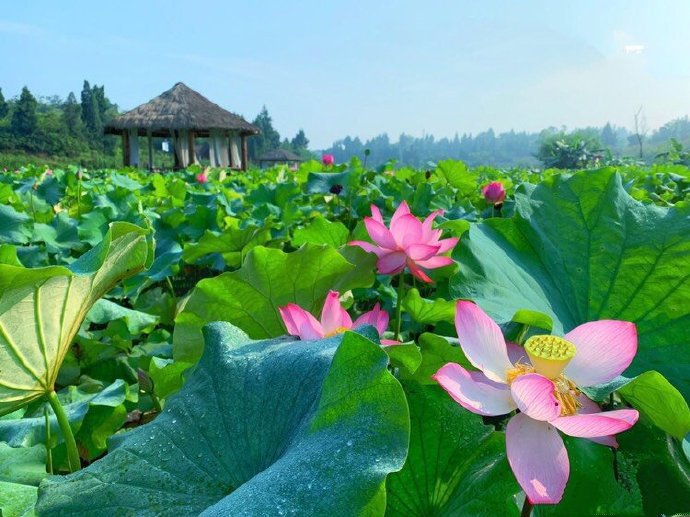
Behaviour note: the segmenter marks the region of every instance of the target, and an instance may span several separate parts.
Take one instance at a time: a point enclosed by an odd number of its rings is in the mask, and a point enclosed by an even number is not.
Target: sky
[[[690,0],[621,0],[564,2],[529,0],[457,1],[284,1],[279,0],[178,2],[171,0],[103,2],[35,0],[25,2],[0,0],[0,87],[6,99],[17,96],[25,84],[36,95],[66,97],[71,90],[79,97],[84,79],[105,87],[106,95],[124,111],[136,107],[182,81],[216,103],[251,121],[265,104],[281,137],[291,138],[303,128],[313,149],[325,148],[346,135],[368,138],[386,132],[394,142],[401,133],[442,137],[484,131],[538,131],[549,126],[574,128],[607,123],[632,128],[634,114],[641,106],[650,130],[690,112],[690,42],[686,27],[690,14]]]

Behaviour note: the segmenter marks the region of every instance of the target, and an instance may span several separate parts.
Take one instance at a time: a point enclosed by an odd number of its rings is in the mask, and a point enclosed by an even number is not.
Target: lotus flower
[[[468,371],[456,363],[447,363],[433,376],[456,402],[472,412],[487,416],[503,415],[519,408],[519,413],[511,418],[506,428],[506,445],[508,462],[531,504],[556,504],[561,500],[569,474],[569,460],[559,431],[572,436],[584,438],[617,448],[614,435],[630,428],[638,420],[638,412],[632,408],[602,412],[598,406],[582,394],[579,388],[608,382],[624,371],[631,362],[637,350],[637,333],[634,323],[611,320],[589,322],[578,326],[563,337],[548,335],[531,336],[523,347],[505,342],[499,327],[475,303],[458,301],[455,324],[461,346],[470,363],[482,371]]]
[[[493,181],[487,185],[482,188],[482,193],[486,201],[493,204],[498,204],[503,202],[506,196],[506,192],[502,183],[498,181]]]
[[[199,173],[195,176],[197,182],[203,184],[208,183],[209,179],[208,177],[208,173],[205,169],[203,172]]]
[[[322,157],[322,163],[326,166],[332,166],[335,162],[333,154],[323,154]]]
[[[432,226],[434,218],[443,214],[443,209],[432,212],[422,223],[411,213],[409,207],[404,200],[399,206],[392,217],[390,225],[390,229],[386,227],[379,209],[375,205],[371,205],[372,217],[365,217],[364,222],[368,232],[375,244],[362,241],[352,241],[348,244],[362,247],[365,251],[374,253],[378,256],[377,266],[380,273],[385,274],[395,274],[400,272],[407,266],[414,276],[425,282],[433,282],[421,268],[433,269],[453,264],[453,260],[449,257],[439,255],[452,249],[458,242],[459,238],[440,239],[442,230],[433,230]]]
[[[380,309],[378,302],[372,310],[363,314],[353,322],[349,314],[341,305],[339,300],[340,294],[336,291],[329,291],[322,310],[320,322],[314,316],[297,305],[292,303],[278,309],[289,334],[298,337],[302,340],[314,340],[333,336],[351,329],[355,329],[364,325],[370,325],[376,328],[381,337],[386,330],[390,319],[387,312]],[[381,339],[382,344],[387,345],[399,344],[399,341]]]

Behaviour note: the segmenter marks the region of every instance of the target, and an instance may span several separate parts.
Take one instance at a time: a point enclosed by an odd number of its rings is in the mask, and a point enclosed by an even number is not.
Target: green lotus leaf
[[[460,407],[439,386],[421,385],[413,381],[403,383],[410,408],[411,430],[410,448],[406,462],[402,470],[389,476],[387,480],[387,506],[386,515],[425,516],[433,515],[454,516],[519,515],[519,510],[511,497],[520,490],[508,465],[505,452],[505,435],[482,423],[481,418]]]
[[[265,338],[283,335],[285,330],[277,308],[292,302],[315,314],[319,314],[328,291],[332,289],[343,292],[358,287],[368,287],[374,283],[374,256],[354,247],[346,247],[341,254],[331,247],[307,245],[291,253],[260,246],[252,249],[248,254],[242,267],[238,270],[200,281],[194,289],[183,311],[178,315],[173,337],[175,360],[194,362],[200,357],[203,347],[201,329],[204,324],[218,320],[228,321],[240,328],[253,338]]]
[[[408,291],[403,300],[403,309],[408,312],[414,321],[424,324],[435,324],[441,321],[445,321],[453,323],[455,318],[455,310],[456,302],[440,299],[429,300],[422,297],[417,289],[413,288]]]
[[[67,267],[54,266],[34,269],[0,264],[0,366],[0,415],[8,413],[52,391],[59,369],[73,339],[91,306],[123,278],[132,275],[148,266],[152,257],[152,243],[147,230],[128,223],[114,223],[101,243]]]
[[[44,446],[40,445],[28,448],[13,448],[4,443],[0,442],[0,514],[4,517],[12,517],[26,515],[33,509],[37,496],[37,487],[41,480],[47,476],[45,464],[46,460],[46,450]]]
[[[204,329],[206,344],[204,355],[180,392],[168,398],[165,410],[152,422],[112,438],[110,454],[71,476],[50,478],[40,486],[37,510],[41,515],[79,515],[126,514],[166,516],[189,515],[379,515],[385,510],[385,475],[402,468],[409,438],[409,417],[402,387],[387,370],[388,358],[381,348],[359,334],[349,332],[321,341],[296,341],[281,339],[252,342],[238,329],[225,322],[211,324]]]
[[[332,222],[322,216],[318,216],[306,226],[295,230],[292,244],[296,247],[308,243],[319,245],[329,245],[337,248],[344,245],[348,242],[349,235],[349,231],[345,225],[338,221]]]
[[[244,229],[236,228],[228,228],[222,233],[207,231],[196,243],[186,244],[181,258],[187,262],[193,264],[210,254],[217,253],[221,255],[226,265],[234,268],[240,266],[244,256],[251,248],[266,243],[272,236],[269,228],[260,228],[252,226]]]
[[[585,322],[603,319],[616,319],[636,322],[640,348],[626,375],[633,376],[648,370],[657,370],[679,389],[686,399],[690,399],[690,342],[690,238],[690,207],[664,208],[638,202],[626,192],[620,176],[610,169],[580,172],[570,177],[557,175],[536,186],[521,186],[516,194],[515,216],[510,219],[495,218],[474,226],[456,249],[456,258],[462,263],[459,273],[450,280],[453,297],[473,299],[500,323],[508,322],[518,309],[535,310],[549,315],[553,320],[554,333],[566,332]]]

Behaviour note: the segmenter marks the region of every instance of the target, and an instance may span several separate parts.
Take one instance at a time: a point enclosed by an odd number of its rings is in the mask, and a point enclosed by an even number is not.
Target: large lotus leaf
[[[566,437],[564,439],[567,448],[570,467],[570,473],[562,500],[558,505],[538,505],[533,512],[534,517],[552,516],[557,517],[609,515],[622,516],[643,516],[641,495],[635,478],[630,478],[625,470],[628,466],[618,460],[618,471],[614,470],[614,454],[610,448],[583,439]]]
[[[407,381],[404,385],[410,409],[411,429],[410,448],[406,462],[402,470],[389,476],[387,482],[388,502],[386,514],[393,516],[455,516],[518,515],[519,511],[512,497],[520,490],[506,460],[504,434],[494,431],[493,427],[484,425],[479,417],[462,408],[455,402],[438,386],[422,385]]]
[[[682,515],[690,510],[690,460],[684,456],[680,442],[661,432],[643,415],[634,427],[618,436],[620,447],[617,452],[617,462],[620,478],[624,479],[629,478],[638,484],[642,496],[643,510],[640,514],[652,516],[665,515]]]
[[[239,267],[245,254],[253,247],[266,243],[271,237],[270,228],[260,228],[251,226],[243,229],[237,228],[228,228],[222,233],[208,231],[200,238],[198,242],[185,245],[182,257],[186,262],[194,264],[207,255],[215,253],[222,255],[224,263],[231,268]]]
[[[471,195],[477,191],[478,174],[470,170],[467,165],[460,161],[454,160],[443,160],[438,163],[436,171],[453,187],[457,189],[462,196],[467,196]]]
[[[293,246],[300,246],[306,243],[321,245],[329,245],[337,248],[346,244],[349,236],[349,231],[345,225],[339,221],[331,222],[322,216],[318,216],[307,225],[294,231],[294,236],[292,242]]]
[[[292,302],[315,314],[319,314],[328,291],[332,289],[343,292],[358,287],[368,287],[374,283],[374,266],[372,256],[355,247],[348,247],[341,253],[327,246],[306,245],[292,253],[260,246],[252,249],[248,254],[242,267],[238,270],[200,281],[193,291],[184,309],[177,319],[174,334],[174,354],[176,360],[192,362],[199,358],[203,349],[201,329],[204,324],[218,320],[229,321],[240,328],[253,338],[265,338],[283,335],[285,330],[277,308]]]
[[[690,207],[662,208],[637,202],[625,191],[619,175],[608,169],[577,173],[571,177],[555,176],[536,187],[521,187],[516,194],[515,216],[511,219],[493,219],[472,227],[468,235],[455,250],[461,265],[460,271],[451,281],[451,291],[455,296],[473,299],[499,322],[508,322],[518,309],[536,310],[552,316],[555,332],[567,331],[584,322],[602,319],[617,319],[636,322],[640,349],[627,373],[633,375],[652,369],[659,371],[690,398],[690,286]]]
[[[37,509],[41,515],[247,515],[381,515],[385,506],[385,475],[402,467],[409,437],[409,416],[402,387],[388,371],[386,353],[363,336],[350,332],[320,341],[275,340],[252,342],[231,324],[215,322],[203,329],[206,342],[205,353],[180,392],[168,398],[165,410],[151,423],[114,437],[109,455],[79,472],[63,478],[51,478],[40,485]]]
[[[15,244],[19,243],[23,244],[29,242],[32,232],[31,217],[24,213],[18,212],[10,205],[0,205],[0,242],[11,243]]]
[[[0,377],[0,415],[8,413],[52,390],[61,364],[75,335],[91,306],[120,280],[147,267],[152,256],[149,231],[127,223],[113,223],[103,241],[68,267],[55,266],[33,269],[0,264]]]
[[[37,487],[41,480],[47,476],[45,465],[46,461],[46,448],[41,445],[29,448],[12,448],[0,441],[0,514],[4,517],[11,517],[25,515],[33,509],[37,496]]]

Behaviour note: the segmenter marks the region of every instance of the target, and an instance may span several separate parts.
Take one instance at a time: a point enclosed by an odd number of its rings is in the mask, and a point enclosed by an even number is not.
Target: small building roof
[[[304,160],[301,157],[293,152],[285,149],[276,149],[274,150],[268,151],[258,158],[259,162],[269,161],[282,162],[300,162]]]
[[[146,103],[139,106],[111,120],[105,127],[105,133],[120,134],[126,130],[135,129],[139,130],[140,135],[145,135],[149,131],[155,136],[164,136],[169,135],[171,130],[193,130],[200,136],[208,135],[209,130],[228,130],[235,131],[242,135],[255,135],[260,134],[259,128],[251,124],[239,116],[224,109],[179,81],[170,89]]]

